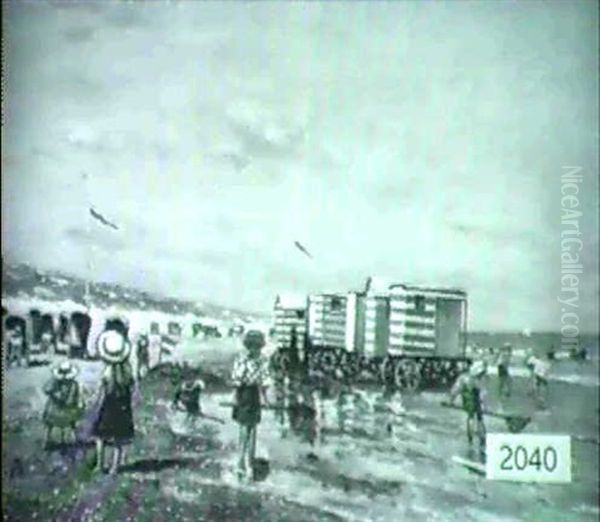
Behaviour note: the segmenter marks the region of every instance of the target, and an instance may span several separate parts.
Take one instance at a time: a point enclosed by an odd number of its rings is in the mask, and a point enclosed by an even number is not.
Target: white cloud
[[[523,313],[531,313],[531,327],[552,328],[559,266],[555,248],[560,234],[558,184],[561,164],[580,162],[587,172],[583,225],[588,236],[596,232],[597,184],[597,47],[592,45],[598,14],[585,3],[526,4],[515,10],[501,3],[249,4],[197,3],[120,5],[100,2],[78,6],[11,4],[7,18],[8,66],[5,142],[3,152],[3,245],[18,258],[82,273],[86,268],[86,251],[66,233],[86,220],[86,190],[91,191],[96,206],[123,226],[119,255],[98,252],[97,274],[179,295],[253,307],[270,306],[272,296],[283,290],[310,291],[321,287],[356,288],[368,274],[383,273],[398,279],[467,286],[473,296],[475,327],[521,327]],[[314,264],[301,257],[292,246],[298,239],[316,255]],[[597,262],[598,244],[589,243],[588,263]],[[495,313],[509,288],[511,305]],[[591,267],[585,286],[598,289]],[[82,171],[90,175],[88,188],[80,181]],[[588,294],[591,309],[598,293]]]

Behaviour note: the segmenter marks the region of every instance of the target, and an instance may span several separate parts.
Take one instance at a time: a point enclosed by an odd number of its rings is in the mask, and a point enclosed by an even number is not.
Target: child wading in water
[[[176,408],[187,413],[186,420],[187,424],[193,424],[198,417],[202,416],[201,399],[202,392],[205,388],[205,384],[203,380],[199,379],[194,380],[187,380],[182,383],[176,392],[173,403]]]
[[[530,393],[534,395],[538,407],[542,408],[546,407],[548,387],[548,376],[551,366],[550,360],[544,360],[534,355],[533,350],[529,349],[527,354],[526,365],[530,371],[531,387]]]
[[[67,361],[61,364],[53,370],[53,378],[43,387],[48,399],[43,415],[43,419],[46,429],[45,447],[49,449],[52,442],[51,438],[54,428],[60,432],[60,443],[74,442],[75,429],[82,412],[82,405],[79,385],[76,379],[78,371],[74,365]]]
[[[267,403],[266,390],[268,375],[268,362],[260,353],[266,343],[264,335],[259,330],[249,330],[244,338],[243,343],[247,351],[235,360],[232,375],[232,380],[235,387],[234,405],[232,417],[240,425],[240,456],[238,464],[238,473],[240,477],[244,477],[249,469],[252,470],[254,465],[256,449],[256,431],[261,419],[261,396],[265,404]]]
[[[486,374],[486,366],[483,361],[475,361],[468,370],[459,376],[450,393],[449,402],[452,404],[458,395],[461,395],[463,408],[467,415],[467,436],[469,444],[472,444],[473,438],[473,424],[477,424],[475,428],[479,439],[480,450],[485,449],[485,441],[486,431],[483,416],[483,405],[484,399],[483,378]]]
[[[131,345],[121,334],[115,331],[110,330],[102,333],[98,339],[98,352],[105,365],[100,386],[101,405],[98,417],[93,428],[93,433],[96,438],[97,450],[97,470],[102,470],[104,463],[104,450],[106,444],[114,445],[113,461],[109,472],[114,474],[125,461],[125,446],[131,442],[134,436],[134,426],[132,408],[132,396],[135,383],[131,366],[129,360]]]

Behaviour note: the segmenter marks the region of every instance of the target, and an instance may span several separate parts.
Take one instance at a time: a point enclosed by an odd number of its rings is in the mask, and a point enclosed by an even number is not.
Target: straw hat
[[[104,331],[98,338],[97,341],[98,355],[106,362],[114,364],[125,361],[130,355],[131,346],[124,336],[113,330]]]
[[[469,374],[474,377],[478,377],[485,373],[486,371],[486,366],[484,362],[479,360],[474,362],[473,362],[469,369]]]
[[[201,379],[195,379],[197,380],[189,381],[185,381],[183,384],[184,389],[189,390],[194,389],[192,388],[199,387],[201,391],[205,389],[205,382]]]
[[[246,334],[243,341],[244,346],[248,349],[255,348],[262,349],[266,343],[264,334],[258,330],[249,330]]]
[[[57,379],[62,380],[69,380],[73,379],[77,376],[78,372],[78,368],[68,361],[65,361],[53,369],[53,374]]]

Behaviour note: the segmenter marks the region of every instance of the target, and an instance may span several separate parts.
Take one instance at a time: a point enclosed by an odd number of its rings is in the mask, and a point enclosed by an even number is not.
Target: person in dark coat
[[[135,383],[132,368],[129,361],[131,346],[123,335],[113,330],[107,330],[98,337],[98,352],[105,365],[100,386],[100,396],[101,404],[98,416],[94,424],[92,432],[97,442],[97,470],[103,470],[104,461],[105,445],[109,444],[114,446],[113,460],[110,469],[110,473],[114,474],[125,461],[125,446],[132,442],[135,433],[132,408],[132,399]]]
[[[63,444],[74,437],[76,425],[80,418],[83,410],[79,384],[76,379],[78,372],[77,368],[67,360],[54,369],[52,379],[45,385],[43,390],[48,398],[43,415],[43,421],[46,427],[45,447],[49,449],[53,430],[58,430],[60,434],[60,442]]]
[[[501,398],[509,397],[511,393],[511,378],[509,370],[512,353],[512,347],[510,343],[505,343],[499,353],[497,361],[498,381],[498,393]]]
[[[239,476],[245,476],[248,468],[252,469],[255,461],[256,445],[256,430],[261,418],[261,396],[264,403],[267,404],[266,391],[267,381],[269,376],[268,369],[269,364],[267,359],[261,356],[261,351],[266,343],[263,333],[258,330],[249,330],[244,338],[243,343],[247,351],[235,360],[232,375],[232,380],[235,387],[234,405],[232,417],[240,425],[240,456],[238,464]]]
[[[147,335],[143,334],[138,337],[136,345],[137,365],[136,371],[138,380],[141,380],[142,377],[146,375],[149,370],[149,347],[150,343]]]

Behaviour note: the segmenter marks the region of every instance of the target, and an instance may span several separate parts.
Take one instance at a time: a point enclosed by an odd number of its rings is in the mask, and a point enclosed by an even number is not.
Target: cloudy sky
[[[74,2],[4,3],[5,86],[2,161],[2,250],[6,259],[137,286],[175,296],[268,311],[278,291],[344,290],[362,287],[368,274],[383,275],[401,282],[462,286],[470,292],[470,324],[474,329],[559,329],[560,321],[561,167],[582,166],[583,182],[578,199],[584,243],[579,316],[584,329],[597,328],[598,198],[598,10],[591,1],[318,3]],[[121,227],[116,232],[89,220],[88,202]],[[313,253],[313,261],[293,247],[297,239]]]

